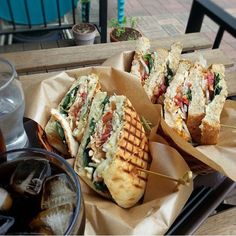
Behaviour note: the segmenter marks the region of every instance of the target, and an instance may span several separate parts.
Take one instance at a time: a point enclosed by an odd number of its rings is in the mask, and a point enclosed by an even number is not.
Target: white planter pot
[[[81,23],[74,25],[72,28],[73,35],[76,43],[78,45],[86,45],[93,44],[96,34],[96,28],[93,24],[87,23]],[[86,30],[83,30],[84,29]]]

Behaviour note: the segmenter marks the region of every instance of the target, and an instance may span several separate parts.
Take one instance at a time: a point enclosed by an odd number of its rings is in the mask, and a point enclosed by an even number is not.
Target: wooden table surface
[[[136,44],[132,41],[124,42],[91,45],[87,46],[79,46],[65,47],[15,52],[5,53],[1,53],[0,56],[10,61],[15,67],[18,74],[27,76],[33,79],[41,75],[38,73],[46,73],[56,71],[62,71],[68,69],[94,65],[100,65],[108,58],[124,51],[134,50]],[[170,48],[171,44],[176,41],[181,41],[183,44],[183,57],[192,60],[196,60],[196,54],[193,52],[196,50],[200,51],[207,60],[208,64],[215,63],[223,63],[227,69],[233,66],[233,62],[225,53],[218,49],[212,50],[212,42],[200,33],[193,33],[179,36],[162,38],[151,41],[152,48],[153,50],[158,47]],[[221,218],[210,218],[206,223],[208,226],[204,226],[196,233],[207,233],[216,232],[220,233],[220,231],[213,231],[214,226],[214,222],[223,227],[227,223],[231,222],[232,218],[236,219],[236,209],[233,209],[227,216],[222,214],[219,215]],[[229,96],[236,96],[236,71],[226,73],[226,79],[228,84]],[[212,231],[205,231],[210,225],[212,225]],[[227,220],[226,221],[226,217],[231,219]],[[235,231],[235,225],[233,225],[234,229]]]
[[[44,49],[24,51],[1,53],[0,56],[10,61],[15,67],[19,75],[25,75],[35,73],[42,73],[54,71],[59,71],[81,67],[95,65],[101,65],[107,58],[125,51],[134,50],[136,44],[132,41],[128,41],[124,42],[99,44],[84,46],[75,46]],[[211,50],[212,44],[207,37],[200,33],[190,33],[192,34],[178,35],[179,36],[161,38],[151,41],[152,50],[158,47],[170,48],[170,45],[174,42],[179,41],[183,43],[183,58],[194,60],[198,57],[194,51],[197,50],[206,58],[208,64],[215,63],[220,63],[224,64],[226,68],[232,67],[234,64],[232,60],[225,54],[221,50],[217,49]],[[231,96],[236,95],[236,71],[227,74],[226,79],[229,86],[229,95]]]
[[[221,212],[208,218],[200,227],[195,233],[195,235],[235,235],[236,233],[236,207],[229,209]]]

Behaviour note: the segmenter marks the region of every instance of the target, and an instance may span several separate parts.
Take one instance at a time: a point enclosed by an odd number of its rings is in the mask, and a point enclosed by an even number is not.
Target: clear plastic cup
[[[8,150],[25,147],[27,144],[28,140],[23,124],[23,120],[25,105],[24,95],[21,84],[17,76],[17,74],[13,66],[9,62],[5,60],[0,58],[0,127],[5,143],[7,151]]]
[[[12,205],[2,213],[0,217],[6,217],[14,219],[14,224],[10,225],[6,234],[45,234],[76,235],[80,235],[84,234],[85,222],[85,216],[84,203],[79,180],[78,177],[71,166],[65,159],[54,153],[42,149],[34,148],[23,148],[0,153],[0,158],[7,160],[0,165],[0,186],[8,192],[12,199]],[[56,220],[62,216],[62,219],[54,226],[50,223],[54,222],[55,218],[52,221],[52,216],[48,215],[49,222],[45,224],[45,215],[42,220],[36,221],[34,220],[38,218],[38,215],[44,215],[45,209],[42,206],[42,202],[44,190],[47,189],[48,197],[52,196],[52,202],[58,204],[59,200],[55,195],[55,190],[51,192],[45,187],[45,183],[52,178],[59,175],[66,175],[70,183],[71,188],[67,191],[64,184],[60,189],[60,185],[55,185],[54,189],[59,190],[60,195],[58,197],[63,201],[58,205],[68,203],[67,193],[68,194],[74,193],[73,206],[69,221],[67,221],[66,227],[63,227],[64,232],[57,233],[57,227],[62,228],[60,224],[64,222],[65,216],[62,208],[60,207],[56,213]],[[31,173],[31,168],[28,162],[28,168],[21,169],[23,161],[36,160],[45,163],[49,163],[50,169],[47,176],[42,181],[41,190],[35,195],[29,194],[34,188],[34,184],[39,191],[38,185],[45,172],[44,166],[41,173],[37,165],[37,171],[32,171],[32,174],[27,173],[27,171]],[[49,205],[50,212],[56,206]],[[13,182],[19,186],[16,188],[14,187]],[[25,209],[22,211],[18,212],[18,209]],[[22,174],[16,174],[16,170]],[[26,190],[19,190],[19,187]],[[31,228],[33,221],[34,223],[33,228]],[[71,206],[72,201],[69,201]]]

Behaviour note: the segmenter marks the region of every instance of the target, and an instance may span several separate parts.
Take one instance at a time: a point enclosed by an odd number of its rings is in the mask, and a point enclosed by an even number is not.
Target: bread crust
[[[205,113],[201,113],[203,114],[195,115],[188,115],[187,122],[187,126],[192,138],[193,142],[200,143],[201,141],[201,129],[198,127],[200,126],[205,115]]]
[[[201,126],[201,138],[200,143],[203,145],[213,145],[217,143],[218,141],[220,129],[220,125],[219,123],[214,125],[209,124],[208,122],[203,120]]]
[[[64,117],[60,114],[58,110],[54,109],[51,110],[51,115],[52,115],[54,119],[60,123],[62,128],[64,132],[66,143],[68,147],[68,151],[72,157],[75,157],[77,153],[78,149],[78,143],[74,138],[71,131],[68,123]]]
[[[61,139],[56,131],[55,124],[55,119],[52,117],[51,117],[45,128],[45,132],[47,139],[51,146],[55,148],[57,150],[62,154],[67,155],[69,155],[67,147],[63,143]]]

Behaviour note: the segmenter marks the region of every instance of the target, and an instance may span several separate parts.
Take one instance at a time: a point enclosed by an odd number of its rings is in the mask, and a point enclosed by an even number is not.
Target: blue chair
[[[0,18],[4,20],[2,24],[0,31],[0,35],[13,35],[13,37],[7,37],[7,41],[11,43],[11,41],[21,43],[40,41],[53,41],[58,40],[64,37],[62,31],[63,30],[71,28],[75,22],[75,9],[77,4],[79,0],[0,0]],[[73,11],[73,24],[64,22],[62,17],[68,12]]]
[[[27,24],[34,25],[47,24],[57,20],[76,7],[78,0],[58,0],[60,1],[52,0],[13,0],[0,0],[0,16],[3,20],[11,22],[17,24],[29,25]]]
[[[24,42],[47,41],[58,40],[63,37],[62,30],[71,28],[75,23],[75,9],[77,4],[79,0],[0,0],[0,18],[4,20],[0,29],[0,36],[3,35],[7,36],[8,40],[12,38],[7,35],[13,35],[13,42]],[[62,22],[62,17],[69,11],[73,11],[73,23]]]
[[[8,22],[7,27],[0,28],[0,36],[5,35],[23,33],[33,33],[39,31],[55,31],[67,29],[71,29],[74,24],[76,24],[75,10],[79,0],[0,0],[0,18]],[[96,25],[101,36],[101,42],[106,42],[107,28],[107,0],[99,0],[99,26]],[[72,11],[73,22],[71,23],[62,22],[61,18],[68,12]]]

